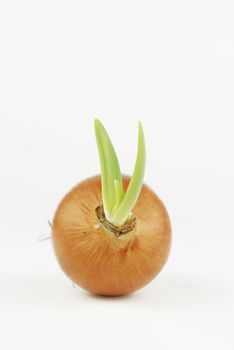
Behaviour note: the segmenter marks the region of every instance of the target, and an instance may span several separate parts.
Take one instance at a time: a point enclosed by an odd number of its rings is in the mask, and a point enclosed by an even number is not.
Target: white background
[[[234,5],[233,1],[179,0],[59,1],[0,0],[0,216],[0,346],[2,350],[28,349],[171,349],[175,350],[200,349],[234,349],[234,307],[234,213],[234,164]],[[147,150],[147,164],[145,180],[163,200],[170,214],[173,230],[173,241],[170,259],[161,274],[147,287],[129,296],[121,298],[103,298],[92,296],[78,287],[74,289],[57,264],[50,241],[38,243],[37,236],[49,232],[47,219],[51,220],[58,203],[65,193],[77,182],[99,172],[99,162],[93,127],[93,117],[99,117],[107,128],[116,148],[123,172],[131,174],[135,162],[137,139],[137,120],[141,120],[144,126]]]

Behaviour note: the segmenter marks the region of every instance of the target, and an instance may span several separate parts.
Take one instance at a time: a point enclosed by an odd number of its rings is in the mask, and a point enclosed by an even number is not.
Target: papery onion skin
[[[68,193],[59,204],[54,217],[52,227],[52,240],[56,256],[61,267],[66,274],[73,282],[94,294],[114,296],[128,294],[142,287],[152,280],[161,270],[167,259],[170,248],[171,238],[171,227],[167,212],[162,202],[154,192],[147,186],[143,184],[141,192],[133,211],[136,218],[136,227],[129,233],[117,238],[114,233],[107,231],[102,225],[98,225],[98,220],[94,209],[102,203],[101,178],[98,174],[81,182]],[[123,175],[123,186],[125,191],[131,178]]]

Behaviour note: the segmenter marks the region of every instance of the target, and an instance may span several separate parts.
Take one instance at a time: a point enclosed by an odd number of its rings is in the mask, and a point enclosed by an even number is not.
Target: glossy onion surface
[[[144,184],[133,212],[136,219],[136,226],[132,231],[117,238],[114,233],[109,231],[100,224],[94,209],[102,203],[101,182],[100,176],[94,176],[81,182],[68,193],[59,204],[54,217],[52,227],[52,239],[56,256],[61,267],[68,277],[76,284],[93,293],[103,295],[123,295],[134,291],[142,287],[153,279],[159,272],[166,261],[169,252],[171,237],[170,221],[166,210],[162,202],[150,188]],[[123,186],[126,191],[130,179],[128,176],[123,176]]]

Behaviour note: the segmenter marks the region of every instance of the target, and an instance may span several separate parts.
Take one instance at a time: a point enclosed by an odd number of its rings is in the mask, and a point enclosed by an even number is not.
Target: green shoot
[[[123,197],[124,192],[122,186],[122,177],[120,169],[118,160],[114,149],[110,139],[106,131],[101,122],[96,118],[94,122],[95,128],[96,138],[98,147],[101,167],[102,188],[102,192],[103,204],[105,215],[108,221],[112,221],[111,215],[116,203],[116,197],[115,180],[119,181],[118,190],[118,197]]]
[[[116,197],[114,198],[116,198],[115,205],[112,211],[112,215],[114,214],[120,205],[122,201],[124,196],[124,192],[121,186],[119,181],[118,180],[114,180],[115,192]]]
[[[105,129],[99,120],[95,119],[95,127],[96,137],[99,153],[101,167],[102,189],[103,207],[107,220],[117,226],[122,226],[131,216],[131,212],[135,205],[139,196],[143,182],[145,167],[145,145],[143,129],[141,124],[139,121],[138,132],[138,148],[136,161],[133,175],[127,189],[126,193],[124,193],[122,185],[122,178],[118,160],[114,149],[110,139]]]
[[[145,168],[145,162],[146,158],[145,149],[145,145],[143,129],[141,124],[139,121],[138,132],[138,146],[137,157],[134,170],[133,175],[129,184],[126,192],[122,201],[120,205],[114,214],[112,221],[116,226],[120,226],[124,224],[128,218],[132,210],[136,203],[140,193],[143,181]]]

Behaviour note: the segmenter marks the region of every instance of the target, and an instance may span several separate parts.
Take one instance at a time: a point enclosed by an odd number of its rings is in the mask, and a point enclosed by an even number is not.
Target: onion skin
[[[52,240],[56,256],[63,271],[73,282],[94,294],[114,296],[128,294],[142,287],[151,281],[161,270],[167,259],[171,241],[171,227],[167,212],[162,202],[149,187],[143,184],[141,192],[133,211],[136,218],[136,226],[132,231],[117,238],[114,233],[99,225],[95,210],[102,202],[101,177],[98,175],[82,181],[67,194],[60,203],[55,214],[52,225]],[[123,176],[123,188],[126,189],[130,180],[129,176]]]

